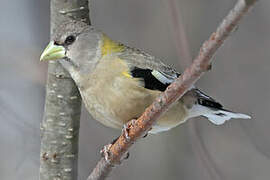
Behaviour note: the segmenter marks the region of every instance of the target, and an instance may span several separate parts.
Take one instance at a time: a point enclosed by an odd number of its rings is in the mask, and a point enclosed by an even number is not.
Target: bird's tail
[[[239,113],[234,112],[227,110],[222,109],[218,109],[218,110],[211,111],[210,113],[202,115],[205,116],[207,118],[213,123],[217,125],[220,125],[224,123],[224,122],[229,120],[233,118],[240,119],[250,119],[251,117],[247,115]]]

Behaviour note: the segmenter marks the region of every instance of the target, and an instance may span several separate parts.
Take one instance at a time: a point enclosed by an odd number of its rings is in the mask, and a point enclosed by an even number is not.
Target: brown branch
[[[173,40],[175,44],[177,52],[178,59],[181,59],[180,63],[181,67],[187,67],[192,62],[191,53],[188,42],[180,10],[176,0],[169,0],[165,2],[168,3],[168,4],[170,15],[171,26],[173,27]],[[207,152],[204,145],[203,145],[197,130],[196,129],[196,125],[195,121],[190,121],[188,125],[188,130],[191,140],[190,142],[195,155],[197,158],[199,166],[200,165],[202,169],[206,169],[208,176],[208,178],[217,180],[221,179],[221,176],[219,171],[214,164],[214,162],[212,161],[210,156]]]
[[[123,132],[115,143],[110,147],[109,152],[109,159],[106,161],[103,157],[88,178],[88,180],[97,180],[104,179],[110,172],[114,164],[118,164],[121,158],[127,151],[130,146],[138,139],[151,129],[152,126],[161,115],[176,101],[183,96],[186,91],[207,71],[211,68],[211,59],[218,48],[222,45],[224,41],[234,29],[239,22],[242,17],[253,5],[257,0],[238,0],[235,6],[229,13],[222,22],[214,33],[210,37],[207,41],[204,42],[197,57],[196,57],[191,66],[187,68],[181,76],[173,83],[167,88],[165,92],[160,95],[145,111],[140,118],[133,122],[135,123],[130,123],[127,128],[127,132],[129,137],[127,140]]]

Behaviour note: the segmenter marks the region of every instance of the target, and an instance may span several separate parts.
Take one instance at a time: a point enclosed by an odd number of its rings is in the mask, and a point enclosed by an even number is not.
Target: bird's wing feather
[[[140,78],[145,88],[153,90],[165,91],[168,86],[178,77],[181,75],[172,68],[164,64],[161,60],[154,57],[142,51],[136,49],[130,48],[126,48],[126,50],[119,55],[120,58],[125,60],[128,64],[130,69],[130,75],[135,78]],[[191,95],[198,104],[209,108],[216,109],[222,109],[222,105],[215,100],[211,97],[207,95],[200,90],[194,87],[192,87],[188,93],[185,99],[189,99],[187,97]]]
[[[200,105],[215,109],[221,109],[224,107],[214,99],[211,97],[207,95],[200,90],[196,88],[193,89],[193,90],[196,94],[198,100],[198,104],[200,104]]]
[[[124,59],[128,64],[130,70],[129,74],[134,78],[139,78],[143,82],[142,84],[145,88],[153,90],[165,91],[168,86],[178,77],[181,75],[172,68],[166,65],[160,60],[154,57],[136,49],[126,48],[125,52],[119,55],[121,59]],[[238,113],[223,109],[223,106],[213,98],[207,95],[200,90],[193,86],[189,90],[181,99],[189,110],[189,117],[194,117],[202,115],[206,117],[213,123],[219,125],[232,118],[242,118],[246,119],[250,118],[250,116]]]
[[[165,91],[165,90],[176,78],[180,76],[180,73],[176,72],[174,69],[169,66],[165,65],[162,61],[142,51],[131,48],[127,48],[124,52],[121,52],[118,56],[126,61],[129,67],[130,71],[130,75],[135,78],[140,78],[141,82],[142,81],[145,88],[153,90]]]

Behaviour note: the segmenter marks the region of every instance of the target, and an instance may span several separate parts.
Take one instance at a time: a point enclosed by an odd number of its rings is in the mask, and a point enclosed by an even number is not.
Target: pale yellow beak
[[[65,53],[65,48],[63,46],[59,45],[55,45],[54,41],[51,41],[48,45],[43,52],[40,57],[40,61],[56,60],[59,59],[64,58],[66,56]]]

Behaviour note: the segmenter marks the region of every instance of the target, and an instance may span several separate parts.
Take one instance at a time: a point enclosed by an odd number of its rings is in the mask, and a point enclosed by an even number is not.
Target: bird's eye
[[[68,44],[72,44],[75,40],[75,36],[72,35],[68,36],[65,40],[65,44],[70,45]]]

